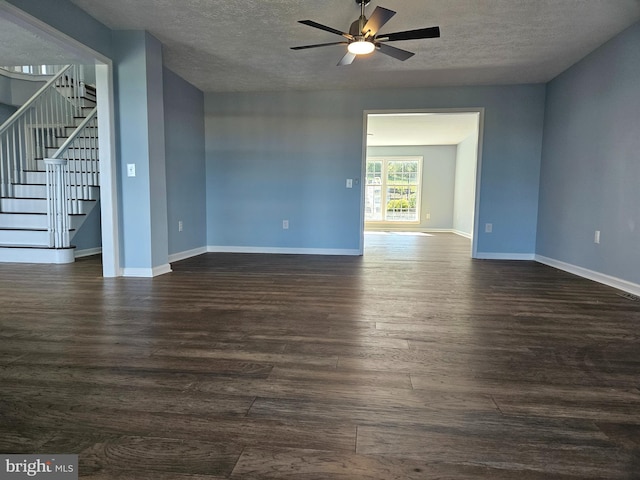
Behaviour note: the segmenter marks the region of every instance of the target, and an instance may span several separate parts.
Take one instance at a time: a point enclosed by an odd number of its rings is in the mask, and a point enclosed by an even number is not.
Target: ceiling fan
[[[347,52],[337,65],[339,66],[351,64],[358,55],[364,55],[372,53],[375,49],[398,60],[404,61],[413,56],[414,53],[388,45],[386,42],[406,40],[434,38],[440,37],[440,30],[438,26],[379,35],[379,31],[397,12],[377,6],[368,20],[365,15],[365,8],[371,0],[354,0],[361,8],[361,17],[352,23],[348,33],[324,25],[310,20],[301,20],[299,23],[342,36],[344,41],[291,47],[292,50],[301,50],[334,45],[347,45]]]

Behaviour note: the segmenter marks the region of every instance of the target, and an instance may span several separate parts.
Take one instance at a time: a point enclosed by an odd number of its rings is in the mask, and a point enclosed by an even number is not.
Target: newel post
[[[68,248],[70,245],[69,237],[68,192],[66,179],[67,159],[45,159],[46,173],[47,207],[49,238],[49,247],[54,248]]]

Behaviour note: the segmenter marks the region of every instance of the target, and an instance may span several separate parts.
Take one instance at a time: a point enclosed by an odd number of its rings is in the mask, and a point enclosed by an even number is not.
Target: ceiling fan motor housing
[[[359,19],[354,21],[351,25],[348,33],[354,37],[359,37],[363,35],[362,32],[367,21],[367,19],[363,14]]]

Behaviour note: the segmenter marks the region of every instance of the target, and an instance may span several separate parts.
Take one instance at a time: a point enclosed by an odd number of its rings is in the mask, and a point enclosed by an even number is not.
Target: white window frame
[[[423,184],[424,184],[422,176],[423,160],[423,156],[372,156],[366,158],[365,167],[365,225],[377,224],[396,225],[415,225],[420,224],[421,215],[420,211],[422,196]],[[410,161],[416,161],[418,166],[417,171],[416,212],[416,220],[386,220],[387,190],[388,166],[389,162],[408,162]],[[382,219],[378,220],[370,220],[366,219],[366,206],[368,201],[367,194],[369,190],[368,175],[367,176],[369,162],[382,162],[382,169],[381,176],[382,180],[381,187],[381,196],[380,203],[382,211]]]

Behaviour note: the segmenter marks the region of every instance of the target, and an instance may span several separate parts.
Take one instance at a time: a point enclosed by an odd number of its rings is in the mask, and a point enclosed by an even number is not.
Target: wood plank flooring
[[[152,279],[102,279],[99,258],[82,259],[74,264],[53,266],[0,264],[0,453],[74,453],[79,455],[81,479],[248,479],[385,479],[472,479],[523,480],[640,479],[640,302],[623,297],[615,290],[533,262],[471,261],[469,240],[449,234],[425,235],[366,234],[365,257],[207,254],[173,264],[173,273]]]

